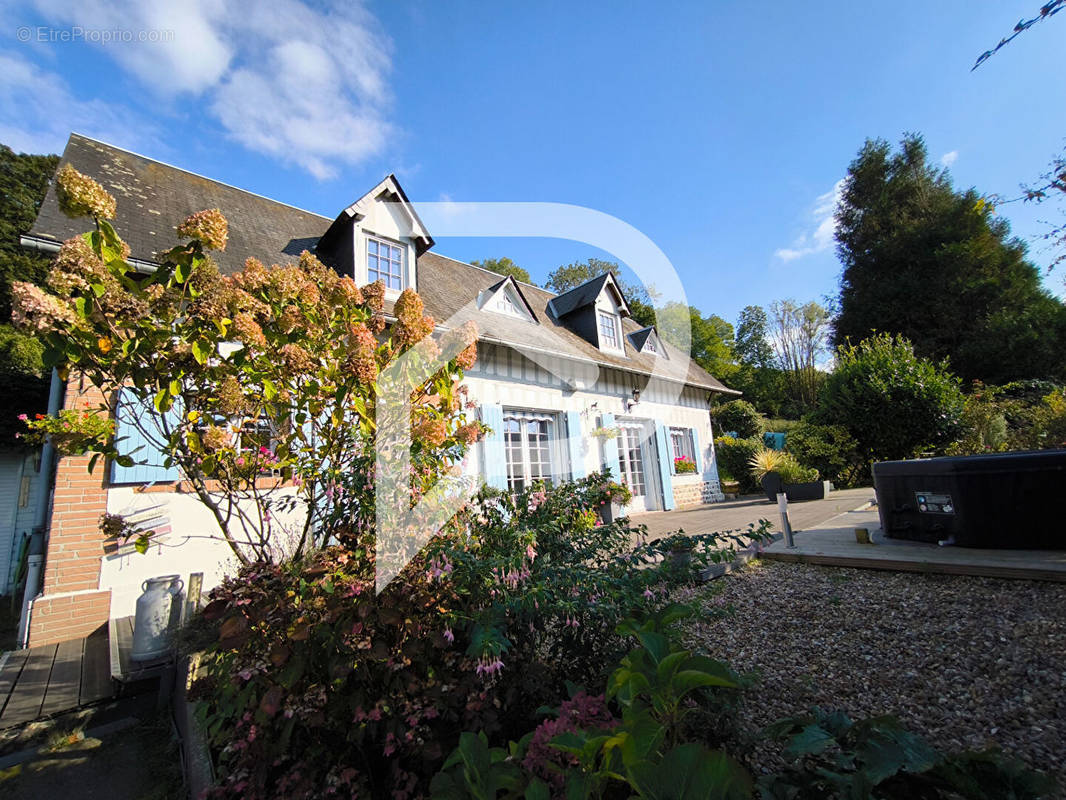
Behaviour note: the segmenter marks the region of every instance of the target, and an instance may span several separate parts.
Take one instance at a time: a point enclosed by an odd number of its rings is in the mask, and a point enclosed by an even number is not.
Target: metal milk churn
[[[179,575],[168,575],[148,579],[142,585],[142,595],[137,599],[130,659],[144,661],[162,657],[170,653],[172,629],[179,623],[184,584]]]

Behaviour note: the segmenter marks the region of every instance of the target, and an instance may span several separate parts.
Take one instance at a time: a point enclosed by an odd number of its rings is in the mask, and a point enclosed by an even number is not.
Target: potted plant
[[[695,547],[694,541],[684,533],[683,529],[679,529],[677,533],[665,538],[663,544],[668,550],[671,563],[675,568],[682,569],[688,568],[691,564],[693,551]]]
[[[789,502],[801,502],[820,499],[825,497],[825,483],[819,479],[819,472],[815,469],[802,466],[791,456],[783,463],[781,475],[784,491]]]
[[[790,453],[762,448],[753,455],[748,464],[753,476],[761,484],[770,502],[776,502],[778,493],[784,492],[790,502],[800,502],[817,499],[822,499],[825,495],[825,485],[819,478],[817,470],[803,466]]]
[[[599,492],[594,497],[598,502],[598,511],[604,524],[608,524],[622,517],[623,513],[622,509],[632,501],[632,494],[628,487],[623,483],[607,480],[600,488]]]

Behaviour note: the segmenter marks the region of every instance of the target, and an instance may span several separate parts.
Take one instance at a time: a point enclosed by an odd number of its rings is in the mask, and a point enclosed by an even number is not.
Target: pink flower
[[[646,589],[643,593],[644,598],[649,598],[649,599],[654,597],[654,595],[650,589]]]
[[[454,643],[454,634],[450,628],[446,628],[443,634],[445,639],[450,643]]]

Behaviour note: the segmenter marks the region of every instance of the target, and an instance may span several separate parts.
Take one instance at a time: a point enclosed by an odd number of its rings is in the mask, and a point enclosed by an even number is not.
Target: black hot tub
[[[1066,549],[1066,528],[1062,507],[1066,491],[1066,450],[1050,450],[874,463],[873,474],[882,529],[887,537],[929,542],[953,539],[955,545],[988,548],[1037,549]]]

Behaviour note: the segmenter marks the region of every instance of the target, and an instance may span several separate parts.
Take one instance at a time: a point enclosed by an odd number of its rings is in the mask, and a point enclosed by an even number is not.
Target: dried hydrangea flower
[[[59,206],[64,215],[74,218],[88,216],[98,219],[114,219],[116,211],[116,200],[98,182],[74,169],[70,164],[66,164],[56,174],[56,193]]]
[[[227,243],[228,235],[228,221],[217,207],[197,212],[191,215],[175,229],[179,237],[197,239],[208,249],[224,251]]]
[[[431,333],[434,327],[434,321],[432,317],[424,315],[424,303],[418,294],[410,289],[405,289],[400,295],[395,304],[394,311],[397,318],[397,322],[392,332],[394,340],[402,346],[407,346],[422,340]]]
[[[11,287],[12,304],[11,319],[15,326],[41,333],[45,333],[54,330],[58,327],[75,323],[76,318],[72,310],[56,297],[47,293],[37,286],[26,282],[14,282]]]
[[[209,451],[217,451],[229,446],[231,441],[231,434],[227,429],[213,425],[207,427],[202,436],[202,441],[205,448]]]

